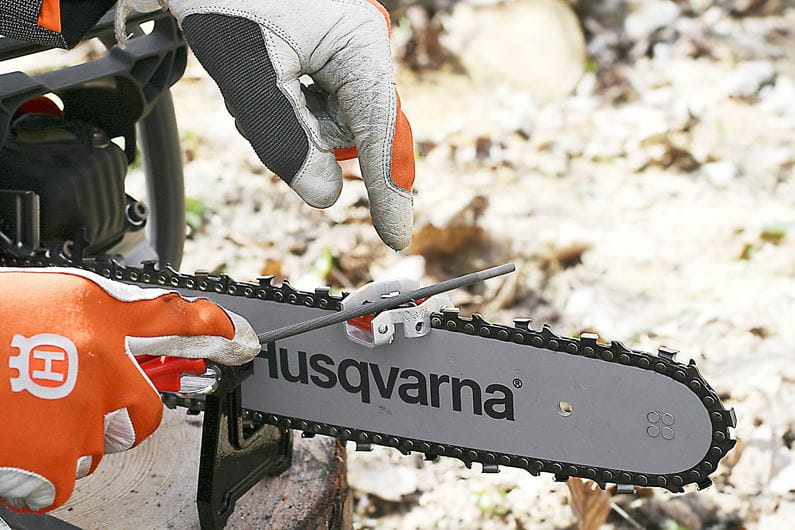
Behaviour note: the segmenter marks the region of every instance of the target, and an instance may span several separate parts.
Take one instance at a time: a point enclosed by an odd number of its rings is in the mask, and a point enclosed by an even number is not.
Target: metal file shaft
[[[258,338],[261,344],[265,344],[315,330],[369,314],[373,314],[392,309],[411,301],[426,298],[466,286],[470,284],[510,273],[515,271],[515,265],[509,263],[475,272],[424,287],[392,297],[349,309],[333,313],[259,334]]]

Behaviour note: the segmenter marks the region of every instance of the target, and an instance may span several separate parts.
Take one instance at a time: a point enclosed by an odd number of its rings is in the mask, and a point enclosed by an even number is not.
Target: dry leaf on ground
[[[611,509],[611,497],[609,493],[599,488],[597,484],[591,481],[585,481],[575,478],[571,478],[567,482],[570,493],[571,508],[578,521],[580,530],[598,530],[606,520]]]

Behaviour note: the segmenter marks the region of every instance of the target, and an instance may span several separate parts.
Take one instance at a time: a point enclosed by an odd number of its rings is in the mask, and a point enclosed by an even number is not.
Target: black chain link
[[[696,483],[700,490],[712,484],[709,477],[717,468],[719,461],[736,445],[729,429],[736,425],[735,411],[725,409],[716,393],[703,378],[692,360],[687,364],[676,362],[674,351],[662,348],[655,354],[632,350],[618,342],[600,343],[595,336],[583,335],[580,339],[558,336],[546,325],[539,331],[531,329],[529,319],[515,319],[514,326],[491,324],[477,314],[463,318],[456,309],[432,314],[431,325],[436,329],[541,348],[569,355],[583,356],[609,363],[615,363],[651,371],[672,379],[694,393],[708,411],[712,425],[712,441],[707,452],[698,464],[679,473],[665,474],[636,473],[623,470],[526,457],[410,438],[254,411],[243,411],[244,420],[300,430],[308,437],[320,434],[355,442],[358,450],[369,450],[372,444],[396,448],[403,453],[421,452],[430,460],[442,456],[460,459],[469,467],[474,463],[481,463],[485,472],[496,472],[499,465],[525,469],[535,476],[542,472],[554,474],[557,480],[564,481],[571,477],[579,477],[596,481],[603,489],[609,482],[624,486],[659,487],[680,493],[685,485]],[[316,289],[314,293],[298,291],[285,282],[277,286],[271,277],[259,278],[258,283],[237,282],[225,275],[211,275],[206,273],[182,274],[169,267],[157,269],[155,262],[145,262],[141,268],[125,267],[106,259],[88,259],[76,262],[50,252],[42,251],[28,257],[0,255],[0,267],[38,267],[59,266],[78,267],[111,279],[153,286],[188,289],[200,292],[212,292],[330,310],[341,310],[342,296],[332,296],[327,289]],[[185,407],[192,415],[201,412],[204,406],[203,399],[187,398],[171,394],[163,394],[164,403],[170,407]]]

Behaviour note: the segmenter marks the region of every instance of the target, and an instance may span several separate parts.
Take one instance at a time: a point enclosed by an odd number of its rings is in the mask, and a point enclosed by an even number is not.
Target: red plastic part
[[[143,370],[158,391],[163,392],[178,392],[180,389],[180,379],[182,375],[203,375],[206,371],[206,363],[204,359],[189,359],[163,356],[155,357],[146,355],[136,356],[136,359]]]
[[[64,115],[63,111],[59,108],[55,102],[43,96],[39,96],[23,103],[19,108],[19,114],[42,114],[63,117]]]
[[[372,322],[376,315],[377,314],[370,314],[348,320],[347,323],[364,331],[372,333]],[[420,305],[425,302],[429,298],[425,297],[412,302],[407,303],[404,307],[412,306],[416,306]]]
[[[367,332],[371,332],[372,322],[376,315],[374,314],[370,314],[348,320],[348,324]]]

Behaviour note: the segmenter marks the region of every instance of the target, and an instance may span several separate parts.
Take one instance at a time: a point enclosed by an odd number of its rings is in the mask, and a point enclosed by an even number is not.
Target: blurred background
[[[403,107],[413,124],[417,153],[415,237],[409,250],[396,254],[381,243],[370,224],[366,193],[355,164],[346,165],[346,184],[338,204],[324,211],[311,209],[263,167],[236,129],[213,82],[192,57],[184,78],[172,89],[181,131],[188,197],[189,238],[182,269],[208,268],[243,280],[268,273],[289,278],[299,289],[327,285],[348,291],[370,280],[406,275],[430,282],[500,262],[515,261],[519,273],[476,290],[452,293],[461,310],[505,322],[524,315],[567,335],[589,330],[644,350],[667,344],[694,359],[728,406],[737,408],[739,443],[714,476],[712,489],[675,496],[660,491],[643,491],[637,496],[612,495],[505,468],[499,475],[481,475],[450,459],[428,464],[383,448],[363,455],[349,452],[349,479],[355,495],[356,529],[471,528],[496,529],[634,527],[665,529],[791,528],[795,523],[795,223],[795,4],[789,0],[569,1],[557,0],[391,0],[394,52]],[[75,60],[99,51],[86,47],[52,56],[54,62]]]

